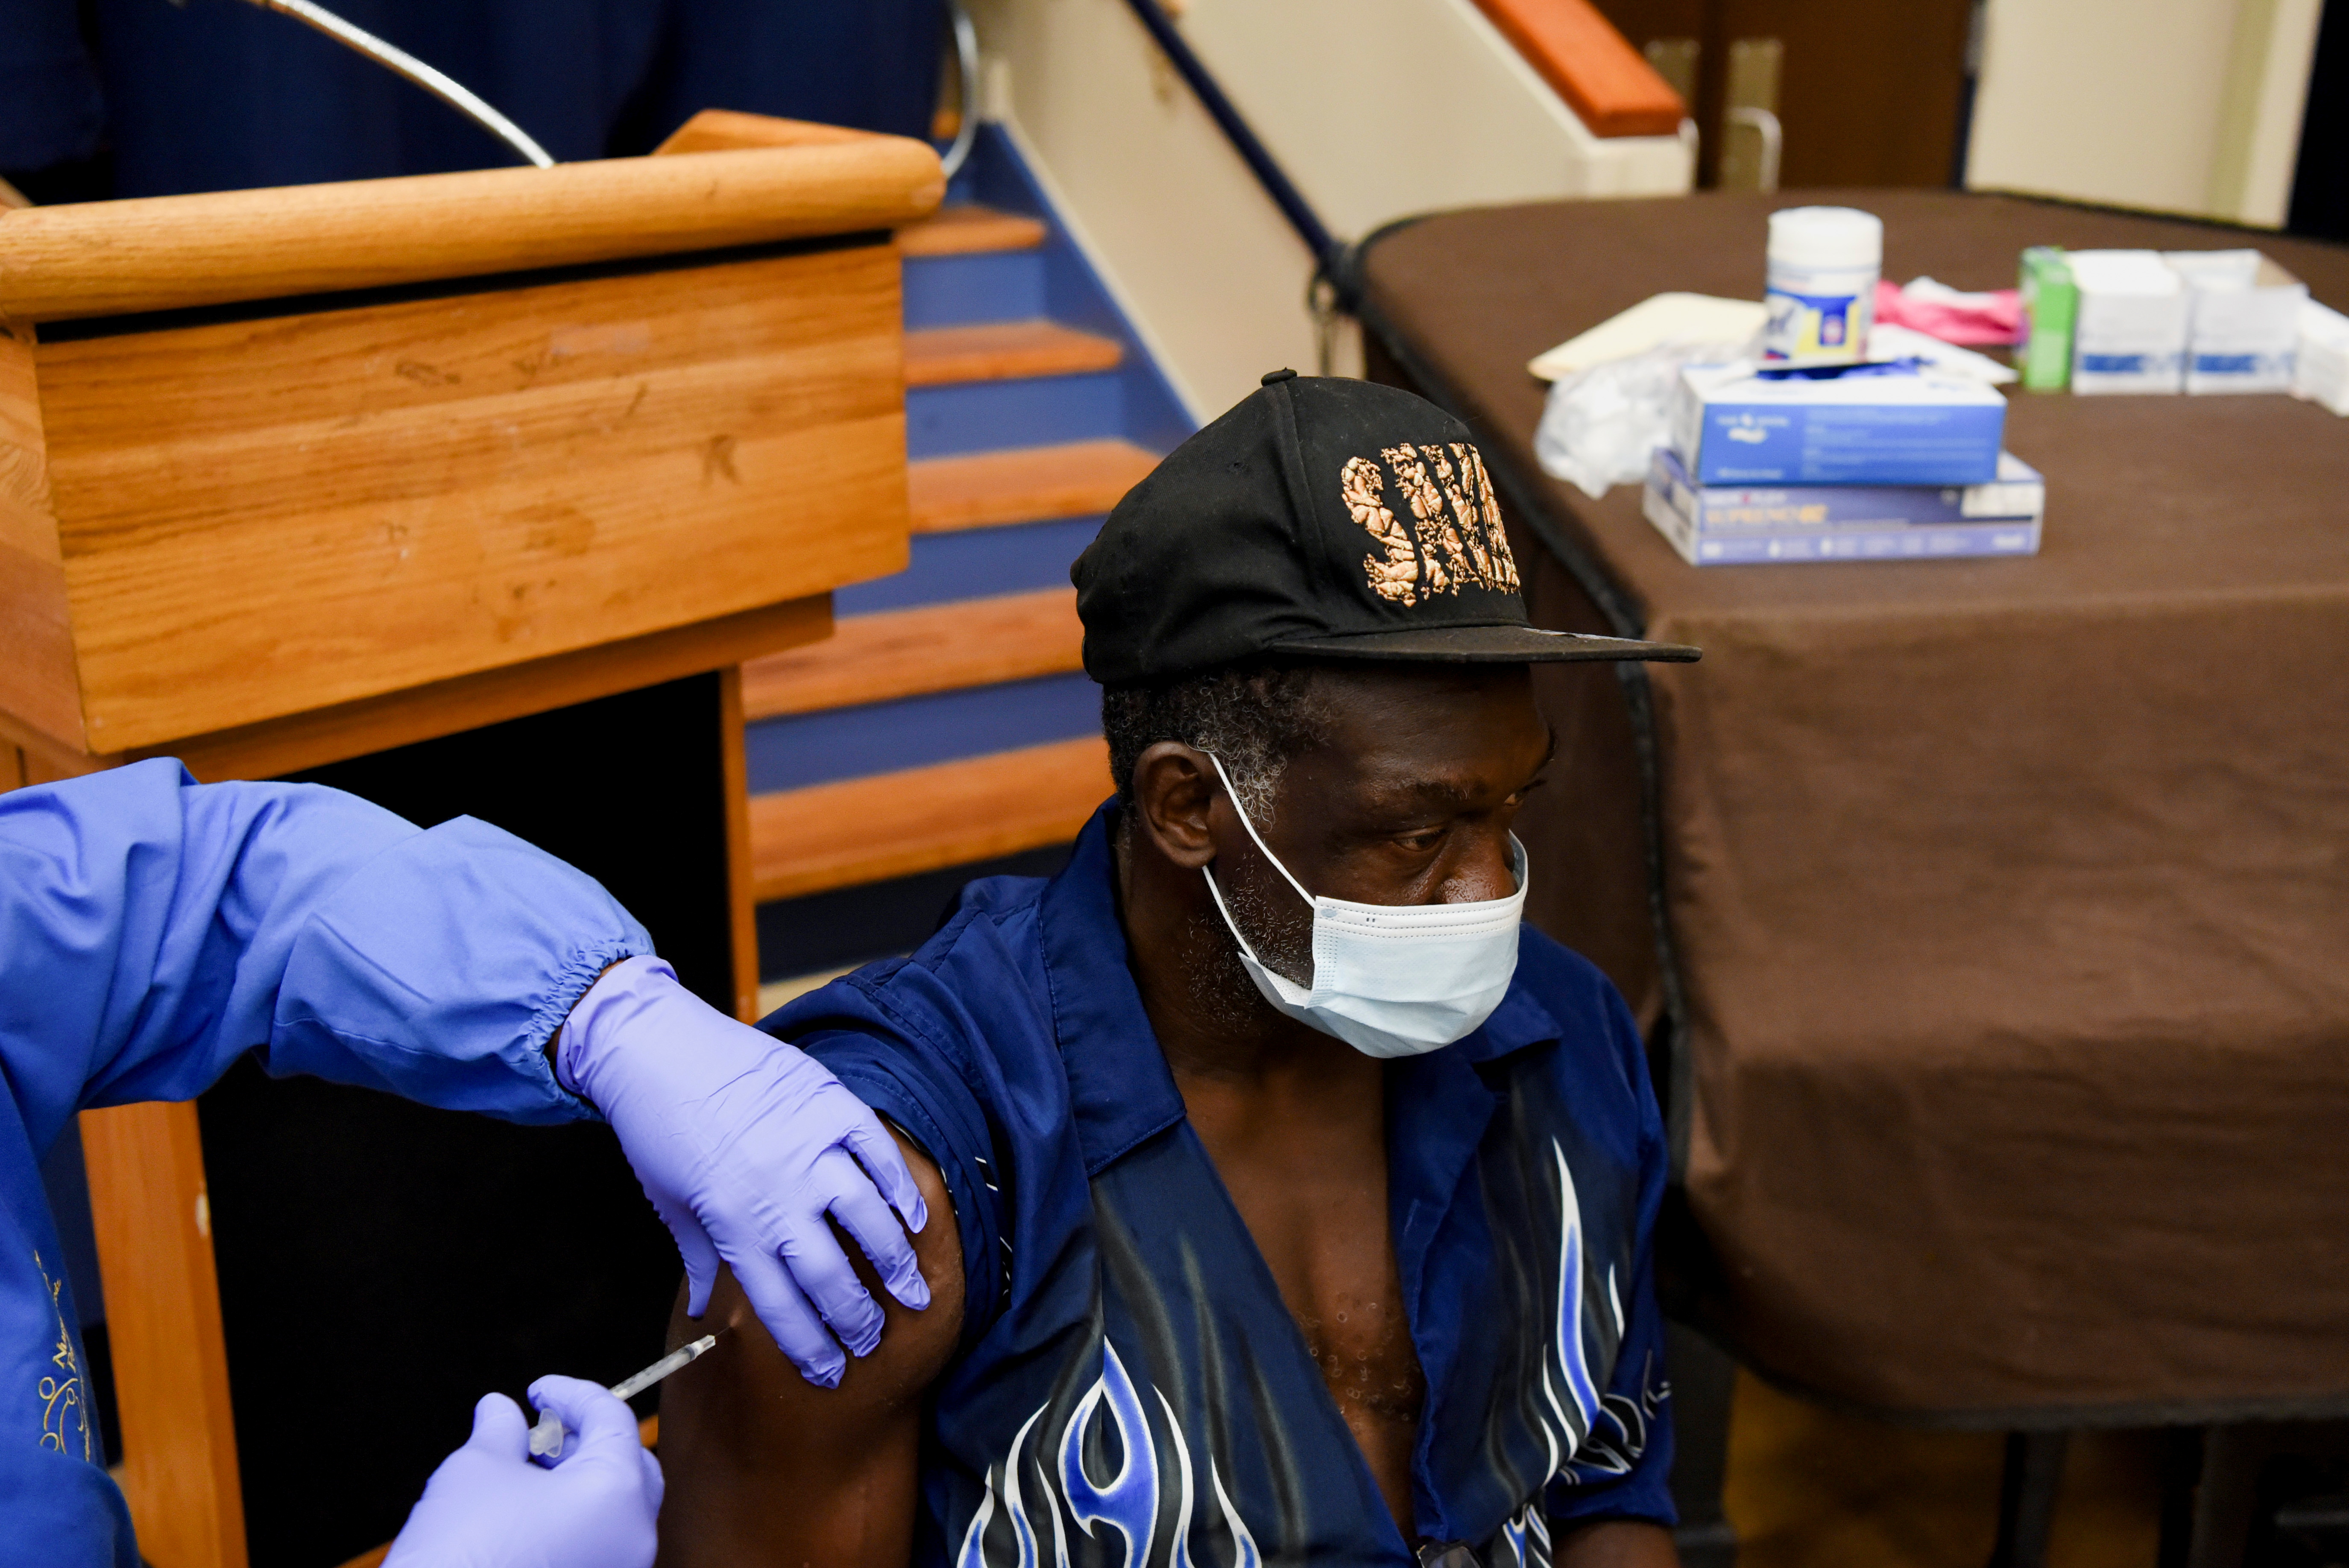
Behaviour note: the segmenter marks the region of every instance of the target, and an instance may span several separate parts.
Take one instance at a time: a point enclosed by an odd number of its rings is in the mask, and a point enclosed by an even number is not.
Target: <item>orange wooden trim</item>
[[[1588,0],[1476,0],[1477,5],[1548,85],[1563,98],[1595,137],[1675,135],[1688,110],[1681,98],[1646,59]]]
[[[0,322],[0,706],[17,712],[44,732],[78,740],[84,733],[69,596],[57,527],[51,509],[49,461],[33,329]]]
[[[751,855],[743,695],[744,668],[732,665],[720,672],[721,768],[723,779],[730,927],[736,1014],[745,1024],[757,1022],[760,973]]]
[[[908,465],[908,484],[912,530],[917,533],[1106,513],[1159,462],[1155,453],[1119,438],[1097,440],[922,459]]]
[[[838,621],[833,638],[812,645],[767,656],[743,665],[742,715],[755,720],[1081,670],[1082,634],[1072,588],[1050,590],[873,614]]]
[[[958,204],[941,208],[935,215],[900,229],[897,241],[905,256],[922,256],[1015,251],[1040,248],[1048,237],[1048,227],[1041,220],[976,205]]]
[[[0,740],[15,747],[22,758],[25,785],[39,785],[119,766],[123,759],[113,756],[92,756],[71,749],[47,734],[16,719],[5,710],[0,710]]]
[[[142,1555],[158,1568],[245,1568],[246,1551],[237,1455],[197,1112],[193,1102],[153,1102],[85,1112],[79,1117],[106,1304],[124,1452],[122,1481]]]
[[[1105,741],[1091,737],[751,798],[750,811],[758,898],[765,902],[967,863],[1071,840],[1110,789]]]
[[[27,321],[128,314],[694,252],[781,240],[895,227],[933,211],[945,191],[936,152],[921,140],[864,134],[851,140],[564,164],[549,169],[495,169],[357,181],[0,210],[0,315]]]
[[[682,627],[242,728],[140,749],[130,757],[177,755],[199,779],[267,778],[726,666],[760,654],[821,639],[830,628],[830,594],[824,593]]]
[[[904,334],[905,380],[908,387],[991,379],[1061,375],[1114,368],[1122,359],[1122,347],[1115,340],[1041,319],[922,329]]]
[[[828,593],[340,706],[119,754],[78,754],[0,711],[0,737],[25,748],[39,782],[158,756],[178,757],[201,781],[274,778],[335,761],[722,667],[823,638],[832,626]]]

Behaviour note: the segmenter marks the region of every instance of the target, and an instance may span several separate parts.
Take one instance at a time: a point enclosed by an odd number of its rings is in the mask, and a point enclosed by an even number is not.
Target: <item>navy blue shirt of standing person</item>
[[[1396,1567],[1413,1562],[1268,1271],[1193,1131],[1129,971],[1112,880],[1113,803],[1088,824],[1065,871],[1050,882],[1000,877],[970,884],[950,921],[910,959],[870,967],[798,1000],[761,1026],[797,1042],[931,1154],[952,1193],[968,1279],[962,1347],[934,1392],[922,1466],[916,1563],[967,1568],[1093,1562],[1228,1568],[1273,1562]],[[1492,1568],[1547,1562],[1551,1525],[1598,1516],[1671,1522],[1669,1394],[1651,1276],[1651,1235],[1664,1181],[1666,1150],[1636,1027],[1613,986],[1587,962],[1528,927],[1508,995],[1483,1026],[1450,1047],[1393,1065],[1389,1135],[1391,1219],[1413,1341],[1429,1388],[1413,1476],[1421,1533],[1469,1543]]]

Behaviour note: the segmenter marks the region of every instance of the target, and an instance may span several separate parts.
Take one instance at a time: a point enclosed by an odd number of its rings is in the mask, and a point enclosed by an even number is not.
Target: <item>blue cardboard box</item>
[[[1802,486],[1760,487],[1704,486],[1693,481],[1676,453],[1658,449],[1643,499],[1643,512],[1683,558],[1699,566],[1754,562],[1939,558],[2037,553],[2044,503],[2044,482],[2039,473],[2010,454],[2000,454],[1998,477],[1991,483],[1961,487]]]
[[[1672,401],[1671,445],[1700,484],[1966,486],[1996,479],[2005,409],[2003,397],[1982,383],[1904,363],[1782,370],[1758,369],[1751,364],[1683,368]]]

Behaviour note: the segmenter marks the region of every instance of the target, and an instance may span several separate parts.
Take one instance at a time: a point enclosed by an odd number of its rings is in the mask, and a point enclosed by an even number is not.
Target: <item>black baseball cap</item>
[[[1344,377],[1300,377],[1287,369],[1267,375],[1260,388],[1183,443],[1123,499],[1071,571],[1084,631],[1084,670],[1103,686],[1159,683],[1266,655],[1406,662],[1498,663],[1698,659],[1696,647],[1537,629],[1529,625],[1494,487],[1466,426],[1427,401],[1400,389]]]

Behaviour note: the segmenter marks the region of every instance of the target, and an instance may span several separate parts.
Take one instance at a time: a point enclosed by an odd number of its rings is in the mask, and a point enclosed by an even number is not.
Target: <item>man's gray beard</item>
[[[1197,1015],[1215,1027],[1238,1032],[1256,1026],[1271,1007],[1245,967],[1237,941],[1213,905],[1190,918],[1196,923],[1193,940],[1183,944],[1185,981]],[[1302,942],[1274,925],[1262,895],[1217,882],[1226,907],[1258,957],[1268,967],[1302,986],[1310,985],[1309,923],[1303,928]]]

